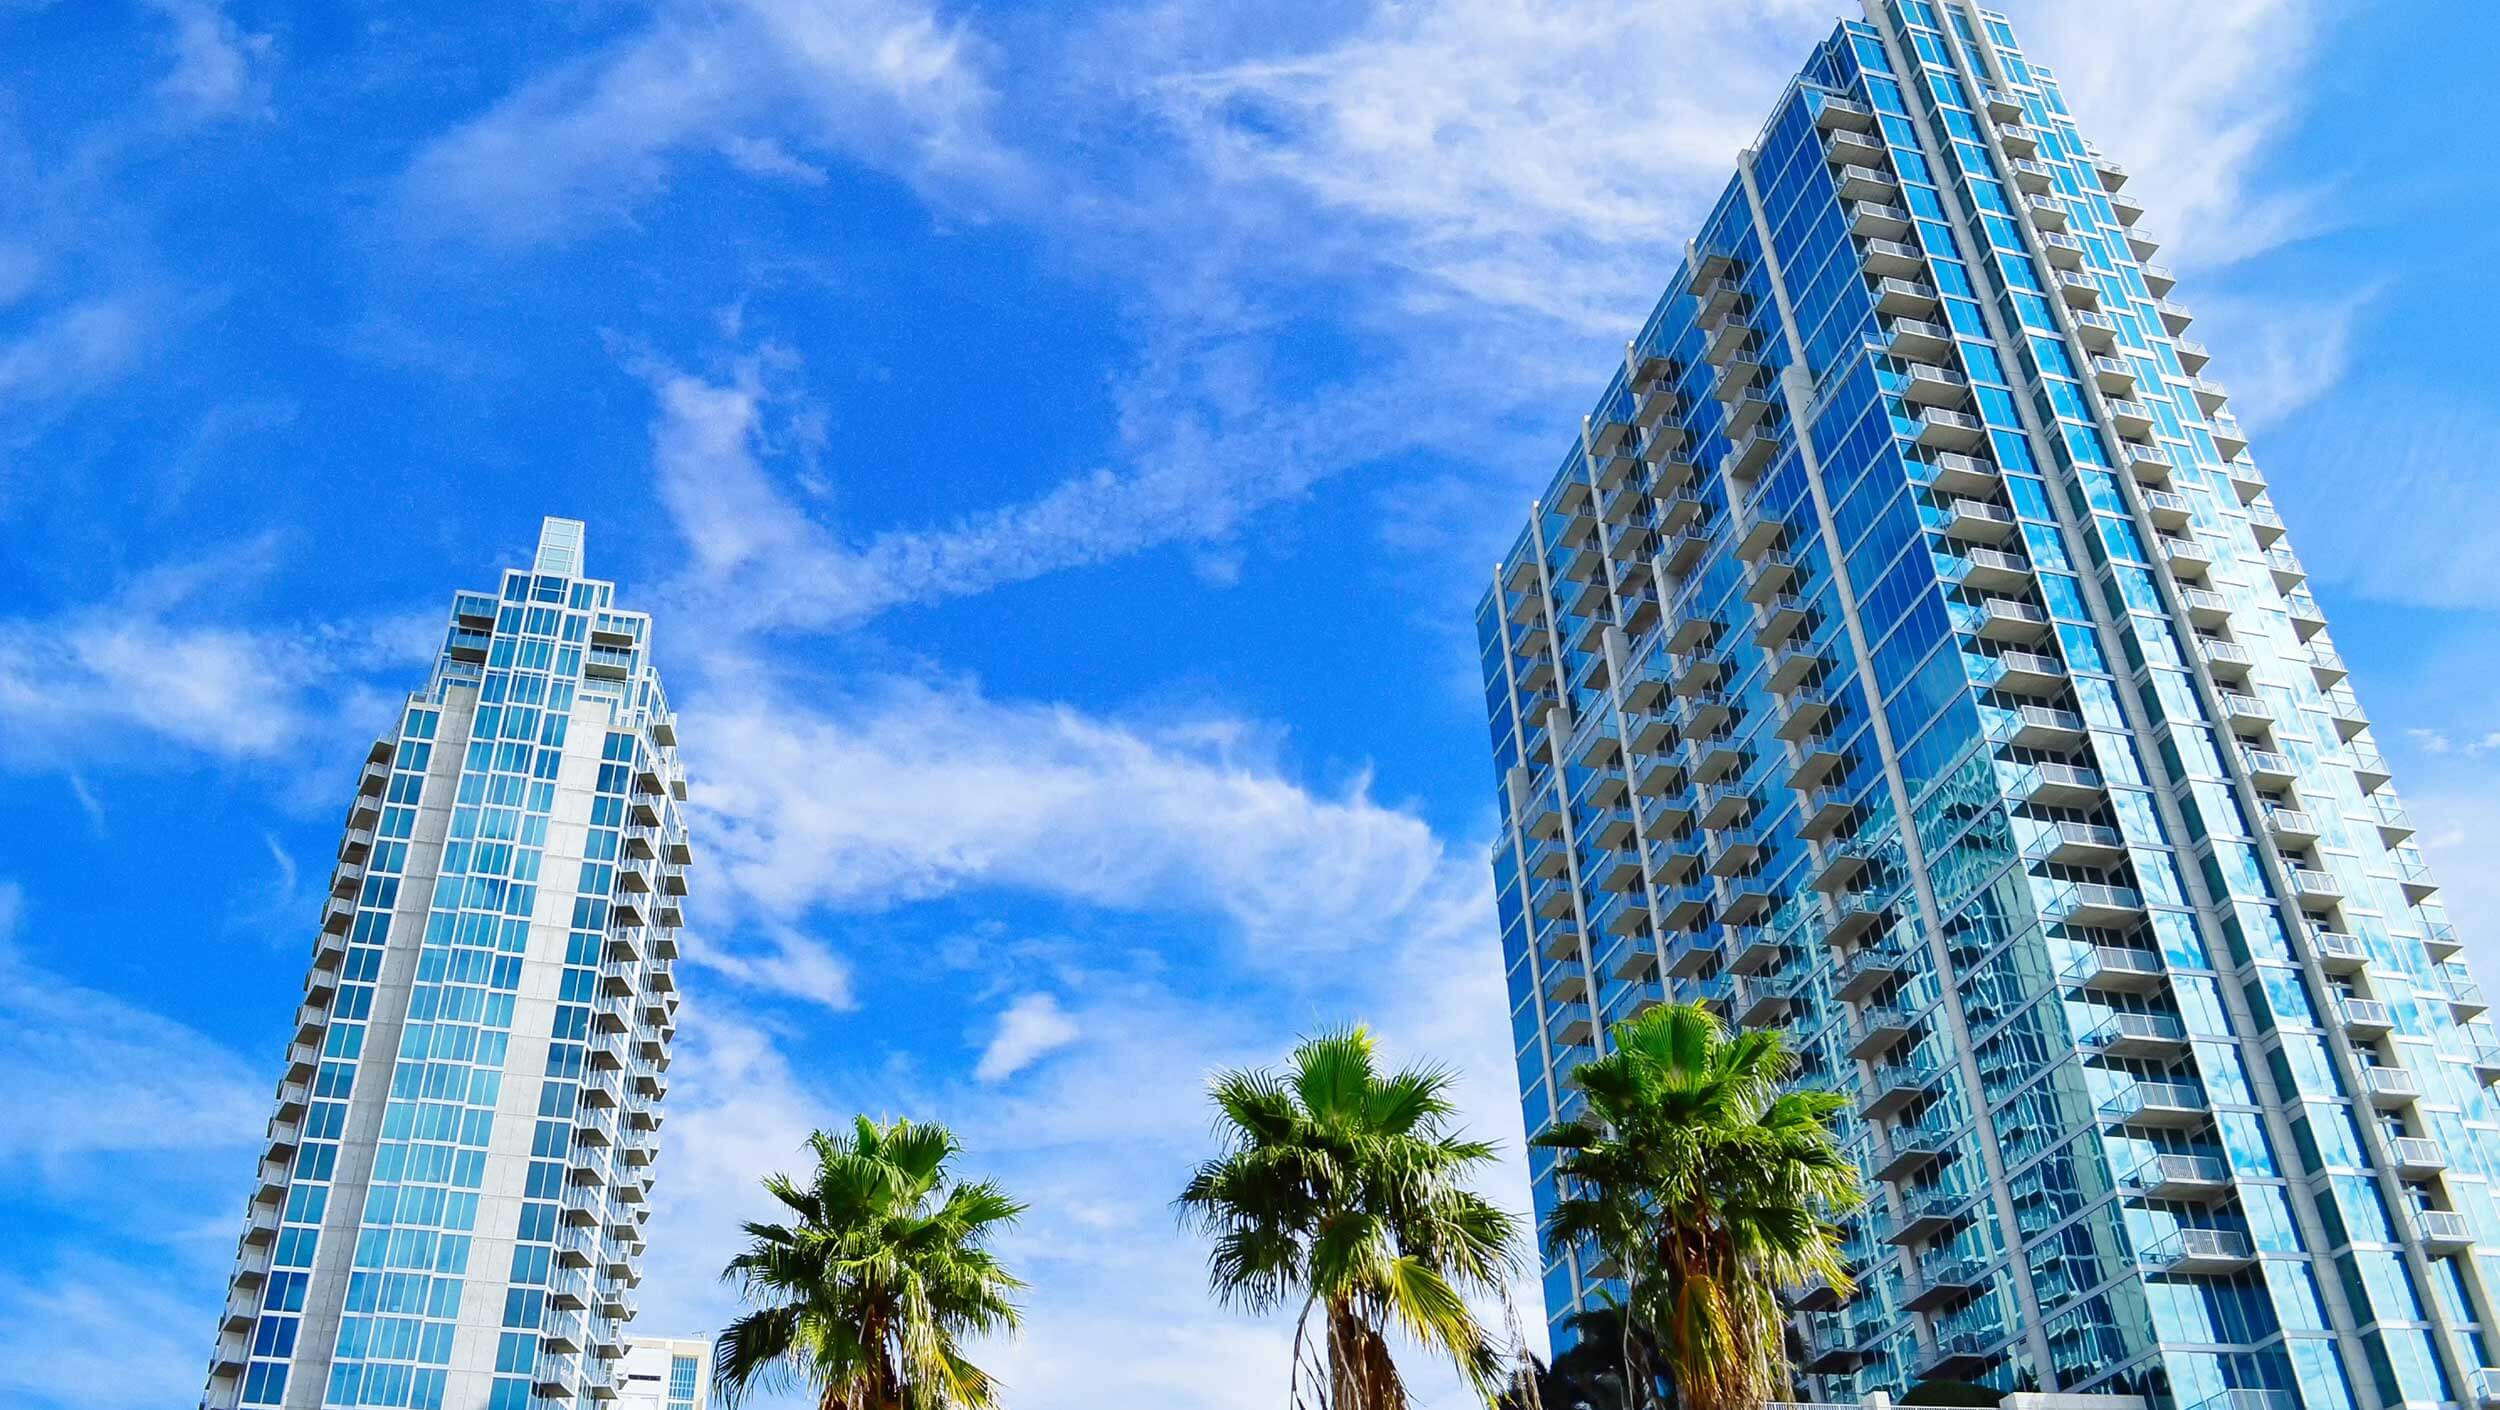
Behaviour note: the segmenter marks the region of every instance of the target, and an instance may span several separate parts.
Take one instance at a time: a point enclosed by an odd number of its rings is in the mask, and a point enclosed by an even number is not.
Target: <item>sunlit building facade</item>
[[[2495,1402],[2491,1323],[2500,1252],[2491,1181],[2500,1164],[2500,1048],[2317,600],[2118,165],[2087,143],[2001,16],[1955,3],[1879,0],[1822,45],[1780,98],[1490,584],[1478,620],[1504,830],[1494,856],[1525,1119],[1532,1134],[1575,1109],[1568,1078],[1628,1015],[1669,998],[1706,1001],[1737,1024],[1782,1026],[1803,1058],[1796,1080],[1848,1095],[1844,1132],[1871,1199],[1845,1226],[1859,1291],[1793,1289],[1806,1393],[1839,1401],[1953,1377],[2019,1390],[2141,1392],[2166,1405],[2323,1410]],[[1543,1274],[1557,1339],[1616,1273],[1587,1248],[1553,1248]],[[1551,1156],[1531,1154],[1538,1213],[1556,1198]]]
[[[678,1000],[672,975],[689,857],[674,718],[650,659],[650,618],[615,605],[613,585],[586,576],[582,523],[547,519],[531,567],[506,571],[495,590],[458,593],[431,677],[365,757],[329,884],[202,1403],[204,1407],[414,1407],[418,1410],[510,1410],[611,1399],[633,1309]]]

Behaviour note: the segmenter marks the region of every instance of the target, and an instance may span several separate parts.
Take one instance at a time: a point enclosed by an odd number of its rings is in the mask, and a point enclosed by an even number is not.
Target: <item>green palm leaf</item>
[[[735,1406],[753,1391],[803,1387],[827,1410],[987,1410],[997,1404],[997,1383],[962,1355],[960,1343],[969,1337],[1016,1330],[1020,1312],[1011,1298],[1025,1286],[998,1263],[985,1241],[1025,1210],[992,1182],[955,1180],[949,1169],[960,1145],[946,1127],[900,1120],[883,1124],[862,1116],[847,1133],[815,1132],[808,1141],[816,1166],[805,1183],[776,1173],[764,1187],[792,1216],[784,1223],[746,1223],[749,1245],[723,1272],[757,1308],[731,1324],[714,1345],[714,1381],[724,1406]]]

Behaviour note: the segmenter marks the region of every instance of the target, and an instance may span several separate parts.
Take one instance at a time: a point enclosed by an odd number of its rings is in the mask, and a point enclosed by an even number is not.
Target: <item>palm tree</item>
[[[1020,1315],[1010,1296],[1025,1286],[1001,1267],[985,1242],[1025,1209],[991,1182],[960,1180],[947,1168],[961,1148],[946,1126],[899,1120],[881,1124],[861,1115],[848,1135],[815,1131],[808,1140],[817,1165],[805,1184],[776,1173],[764,1186],[789,1212],[788,1223],[746,1223],[750,1244],[723,1272],[757,1308],[728,1326],[715,1345],[715,1381],[724,1405],[735,1405],[750,1388],[798,1387],[815,1397],[821,1410],[986,1410],[997,1403],[996,1383],[963,1355],[962,1342],[972,1336],[1016,1329]]]
[[[1391,1323],[1447,1356],[1488,1401],[1501,1390],[1506,1366],[1500,1350],[1464,1300],[1471,1293],[1498,1297],[1514,1267],[1519,1220],[1461,1184],[1467,1172],[1493,1159],[1493,1146],[1453,1131],[1452,1074],[1435,1066],[1381,1075],[1372,1036],[1360,1026],[1305,1039],[1295,1046],[1286,1070],[1221,1071],[1209,1082],[1223,1151],[1197,1169],[1177,1201],[1183,1220],[1211,1237],[1210,1281],[1219,1298],[1253,1312],[1269,1312],[1299,1294],[1292,1395],[1300,1408],[1304,1358],[1318,1314],[1318,1344],[1310,1353],[1326,1367],[1317,1403],[1338,1410],[1403,1410],[1410,1402],[1385,1340]]]
[[[1699,1005],[1666,1005],[1607,1031],[1611,1052],[1576,1068],[1571,1080],[1586,1096],[1586,1114],[1548,1129],[1536,1142],[1565,1152],[1556,1166],[1567,1194],[1550,1212],[1543,1231],[1550,1247],[1591,1240],[1624,1271],[1627,1308],[1645,1331],[1687,1410],[1750,1410],[1791,1383],[1778,1290],[1820,1276],[1846,1295],[1851,1283],[1832,1216],[1863,1201],[1858,1169],[1840,1150],[1829,1125],[1845,1099],[1827,1091],[1780,1091],[1794,1063],[1777,1032],[1730,1033]],[[1625,1328],[1625,1383],[1634,1383],[1631,1326]]]

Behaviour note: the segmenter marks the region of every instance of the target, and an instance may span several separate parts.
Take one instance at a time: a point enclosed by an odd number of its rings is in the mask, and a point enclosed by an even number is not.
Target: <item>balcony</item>
[[[1844,166],[1877,166],[1890,162],[1890,148],[1883,138],[1871,131],[1860,131],[1843,128],[1829,132],[1825,140],[1825,150],[1829,161]]]
[[[1913,364],[1903,369],[1906,380],[1901,392],[1905,400],[1912,405],[1961,406],[1970,400],[1970,383],[1962,373],[1948,368],[1927,364]]]
[[[1860,1344],[1862,1335],[1851,1328],[1840,1326],[1817,1326],[1808,1334],[1803,1369],[1818,1375],[1838,1374],[1854,1370],[1867,1358]]]
[[[1891,921],[1891,902],[1872,892],[1862,891],[1832,898],[1829,907],[1829,919],[1823,931],[1824,943],[1834,946],[1845,946],[1856,943],[1863,937]]]
[[[2227,461],[2235,460],[2247,451],[2249,442],[2237,419],[2226,414],[2213,416],[2210,421],[2210,433],[2218,453]]]
[[[2205,1125],[2212,1117],[2206,1097],[2196,1088],[2186,1084],[2141,1080],[2132,1082],[2101,1103],[2099,1111],[2100,1120],[2117,1125],[2173,1129],[2192,1129]]]
[[[2298,778],[2297,769],[2287,756],[2273,751],[2244,746],[2240,750],[2242,762],[2252,782],[2262,789],[2286,787]]]
[[[2132,1169],[2118,1181],[2122,1193],[2135,1198],[2183,1201],[2204,1201],[2218,1198],[2229,1191],[2229,1171],[2220,1159],[2209,1156],[2164,1153],[2151,1156]]]
[[[2077,269],[2083,267],[2087,259],[2085,247],[2080,239],[2062,232],[2042,231],[2038,237],[2049,264],[2054,268]]]
[[[1885,323],[1886,337],[1885,351],[1890,355],[1912,361],[1932,362],[1950,352],[1954,345],[1954,336],[1951,330],[1943,325],[1910,318],[1894,318]]]
[[[1954,1148],[1951,1138],[1941,1131],[1924,1126],[1908,1126],[1894,1130],[1889,1139],[1889,1149],[1876,1168],[1876,1179],[1896,1182],[1911,1177],[1940,1160]]]
[[[2139,1265],[2148,1273],[2160,1275],[2210,1275],[2234,1272],[2254,1264],[2256,1256],[2247,1235],[2235,1230],[2196,1228],[2180,1229],[2139,1252]]]
[[[1899,187],[1891,173],[1875,167],[1862,165],[1848,165],[1839,168],[1834,174],[1838,197],[1844,201],[1855,201],[1889,205],[1898,201]]]
[[[1997,128],[1998,140],[2009,156],[2024,157],[2033,157],[2037,155],[2039,145],[2037,132],[2020,121],[2001,122]]]
[[[1916,1363],[1916,1373],[1922,1380],[1958,1380],[1976,1373],[1988,1365],[1991,1359],[1989,1349],[2004,1333],[1995,1331],[1960,1330],[1940,1334],[1932,1346],[1920,1355]]]
[[[1823,726],[1836,709],[1836,703],[1830,691],[1823,687],[1807,687],[1792,692],[1784,697],[1775,720],[1774,733],[1777,738],[1790,743],[1800,742]]]
[[[2264,701],[2255,696],[2225,688],[2217,691],[2221,717],[2227,722],[2236,726],[2261,726],[2271,728],[2275,722],[2272,712]]]
[[[1790,645],[1771,653],[1766,659],[1767,684],[1776,692],[1786,693],[1803,684],[1828,662],[1820,649],[1810,645]]]
[[[1867,1009],[1851,1033],[1847,1053],[1852,1060],[1871,1060],[1891,1052],[1916,1032],[1915,1018],[1907,1009],[1897,1004],[1876,1006]]]
[[[1916,245],[1889,239],[1869,239],[1861,246],[1861,262],[1867,271],[1880,277],[1909,277],[1926,275],[1929,268],[1925,252]]]
[[[1838,842],[1824,847],[1809,875],[1808,883],[1812,890],[1828,893],[1844,890],[1864,871],[1870,859],[1864,844],[1853,842]]]
[[[1848,822],[1854,811],[1852,800],[1842,789],[1825,787],[1805,797],[1800,803],[1800,832],[1809,839],[1819,840],[1835,833]]]
[[[2154,299],[2154,306],[2164,325],[2165,331],[2174,336],[2184,332],[2193,321],[2193,314],[2183,306],[2166,299]]]
[[[2093,946],[2081,953],[2065,967],[2060,976],[2064,983],[2090,989],[2117,992],[2150,992],[2164,983],[2165,965],[2159,952],[2112,946]]]
[[[1989,544],[2002,543],[2016,531],[2017,521],[2012,511],[1996,504],[1974,499],[1957,498],[1944,507],[1944,521],[1941,527],[1948,536],[1966,542]],[[1942,413],[1930,410],[1927,416],[1948,415],[1959,417],[1960,413]]]
[[[1758,428],[1735,443],[1722,462],[1722,473],[1731,479],[1751,480],[1770,464],[1778,450],[1778,433]]]
[[[2111,353],[2117,348],[2117,328],[2114,320],[2104,313],[2086,310],[2073,310],[2070,314],[2077,338],[2088,350],[2097,353]]]
[[[1982,446],[1986,440],[1986,427],[1976,416],[1939,407],[1930,406],[1919,409],[1915,442],[1921,446],[1966,451]]]
[[[1967,1298],[1987,1285],[1989,1261],[1978,1256],[1959,1256],[1942,1259],[1932,1259],[1921,1262],[1919,1286],[1903,1301],[1905,1309],[1913,1312],[1938,1310]]]
[[[2266,823],[2268,832],[2280,846],[2296,850],[2316,842],[2321,835],[2319,823],[2306,811],[2269,806],[2266,810]]]
[[[1930,453],[1922,459],[1911,463],[1910,472],[1920,483],[1942,495],[1956,497],[1984,497],[1995,493],[2000,484],[1997,468],[1991,463],[1963,453],[1944,451]]]
[[[2012,158],[2007,164],[2015,185],[2023,191],[2045,193],[2054,189],[2054,179],[2052,169],[2044,163],[2031,158]]]
[[[2029,603],[2005,598],[1987,597],[1972,605],[1973,611],[1960,615],[1957,625],[1983,639],[1992,641],[2035,643],[2048,634],[2051,624],[2045,612]]]
[[[2176,1016],[2168,1014],[2121,1012],[2111,1015],[2080,1040],[2082,1048],[2095,1055],[2121,1059],[2175,1057],[2187,1051],[2188,1039],[2184,1026]]]
[[[2399,1109],[2418,1099],[2421,1093],[2418,1078],[2407,1068],[2365,1062],[2362,1068],[2364,1083],[2373,1105],[2383,1109]]]
[[[2116,829],[2103,825],[2061,820],[2047,823],[2025,849],[2025,859],[2030,862],[2101,866],[2115,861],[2125,854],[2125,839]]]
[[[1892,317],[1925,318],[1934,316],[1942,308],[1936,290],[1930,285],[1896,277],[1883,277],[1874,281],[1869,288],[1877,313]]]
[[[1987,110],[1991,118],[2000,123],[2020,122],[2024,116],[2024,110],[2020,100],[2005,90],[1992,86],[1983,86],[1983,96]]]
[[[2158,445],[2129,439],[2121,444],[2123,462],[2139,483],[2159,486],[2170,481],[2175,469],[2175,463],[2169,451]]]
[[[1939,565],[1941,577],[1957,586],[1983,591],[2026,590],[2034,586],[2031,564],[2025,558],[2001,549],[1955,544],[1956,553]]]
[[[1848,99],[1819,93],[1820,102],[1815,113],[1818,129],[1828,132],[1839,130],[1868,131],[1875,127],[1877,119],[1873,110],[1864,105]]]
[[[2344,895],[2340,883],[2331,873],[2307,868],[2293,867],[2289,872],[2292,892],[2304,909],[2314,911],[2332,911],[2344,901]]]
[[[1756,606],[1754,643],[1766,650],[1786,640],[1810,624],[1811,608],[1805,598],[1783,592]]]
[[[2366,968],[2369,962],[2369,954],[2365,942],[2355,935],[2313,926],[2308,930],[2309,950],[2321,966],[2330,973],[2354,973]]]
[[[2021,205],[2031,214],[2036,227],[2046,231],[2066,231],[2070,222],[2070,212],[2057,197],[2033,193],[2024,193]]]
[[[2384,1036],[2392,1030],[2392,1015],[2387,1005],[2380,1001],[2346,997],[2336,1000],[2336,1014],[2343,1028],[2350,1034],[2363,1039]]]
[[[2062,688],[2067,680],[2067,672],[2063,663],[2056,658],[2035,652],[2015,650],[2004,652],[1991,659],[1993,676],[1985,682],[1992,689],[2022,695],[2043,695]]]
[[[1938,1075],[1938,1068],[1929,1060],[1914,1060],[1885,1066],[1874,1073],[1864,1090],[1860,1110],[1863,1117],[1873,1119],[1887,1117],[1925,1096]]]
[[[2089,732],[2081,715],[2059,708],[2036,705],[2023,705],[2004,712],[1991,727],[1990,736],[1996,744],[2037,749],[2067,749],[2081,744]]]
[[[2078,271],[2059,269],[2054,272],[2054,282],[2068,307],[2078,309],[2098,309],[2101,303],[2102,291],[2098,282],[2088,274]]]
[[[2184,496],[2174,492],[2147,487],[2141,492],[2148,516],[2157,527],[2173,531],[2187,528],[2192,523],[2193,513],[2190,503]]]
[[[1835,976],[1834,991],[1836,997],[1852,1002],[1865,998],[1909,971],[1912,962],[1906,952],[1886,946],[1871,946],[1856,951],[1841,963]]]
[[[2266,493],[2269,486],[2266,476],[2256,465],[2244,459],[2233,459],[2223,467],[2235,493],[2243,504],[2249,503]]]
[[[2215,560],[2214,550],[2196,534],[2156,534],[2165,561],[2177,572],[2188,577],[2200,577],[2210,570]]]
[[[2255,664],[2253,654],[2245,647],[2237,643],[2213,637],[2198,637],[2196,643],[2209,667],[2217,676],[2242,681],[2247,679]]]
[[[2228,394],[2219,385],[2200,377],[2189,379],[2187,385],[2200,411],[2210,415],[2218,413],[2228,400]]]
[[[2096,385],[2104,394],[2114,397],[2126,397],[2133,393],[2137,385],[2136,373],[2132,364],[2118,356],[2096,355],[2091,359]]]
[[[2042,762],[2024,767],[2008,786],[2009,796],[2022,803],[2045,806],[2091,806],[2105,797],[2104,783],[2096,771],[2073,765],[2054,762]]]
[[[1910,1194],[1904,1199],[1899,1219],[1885,1236],[1886,1242],[1903,1245],[1931,1240],[1949,1230],[1975,1197],[1969,1190],[1929,1189]]]
[[[1778,1022],[1788,1014],[1799,987],[1798,981],[1791,979],[1756,979],[1745,979],[1738,983],[1735,1008],[1737,1025],[1744,1028],[1760,1028]]]
[[[2140,262],[2151,259],[2160,247],[2159,241],[2146,232],[2130,227],[2124,233],[2130,256]]]
[[[1908,211],[1886,200],[1862,201],[1848,204],[1850,230],[1853,235],[1897,239],[1910,233],[1915,226]]]
[[[1727,964],[1731,970],[1741,975],[1757,974],[1771,967],[1788,951],[1779,933],[1762,926],[1739,926],[1726,929],[1722,948],[1728,953]]]
[[[2470,1227],[2462,1215],[2454,1211],[2434,1209],[2418,1209],[2412,1212],[2411,1221],[2415,1235],[2429,1253],[2436,1255],[2460,1252],[2473,1246],[2475,1239]]]
[[[2398,1174],[2406,1178],[2424,1178],[2444,1171],[2448,1165],[2447,1157],[2437,1141],[2422,1137],[2396,1136],[2389,1139],[2390,1157]]]

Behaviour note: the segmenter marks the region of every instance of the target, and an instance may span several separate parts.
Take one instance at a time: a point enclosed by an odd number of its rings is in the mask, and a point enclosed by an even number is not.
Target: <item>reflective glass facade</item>
[[[613,585],[584,576],[582,524],[548,519],[531,569],[506,571],[496,591],[458,594],[430,680],[368,754],[349,810],[202,1404],[206,1407],[416,1406],[419,1410],[509,1410],[606,1398],[632,1309],[678,999],[672,976],[689,856],[674,719],[649,659],[650,619],[613,604]]]
[[[2487,1401],[2500,1386],[2488,1333],[2500,1248],[2491,1181],[2500,1164],[2500,1049],[2299,559],[2116,165],[2089,145],[2000,15],[1950,3],[1878,0],[1824,43],[1781,97],[1493,580],[1477,619],[1505,832],[1493,855],[1525,1118],[1532,1134],[1573,1109],[1566,1078],[1625,1016],[1670,997],[1707,1001],[1740,1025],[1781,1025],[1804,1058],[1798,1079],[1851,1097],[1844,1130],[1872,1199],[1847,1231],[1859,1292],[1796,1289],[1800,1359],[1822,1401],[1964,1377],[2011,1389],[2147,1393],[2163,1404],[2322,1410]],[[1555,1330],[1609,1278],[1590,1250],[1558,1249],[1543,1270]],[[1530,1156],[1539,1216],[1556,1197],[1549,1154]]]

